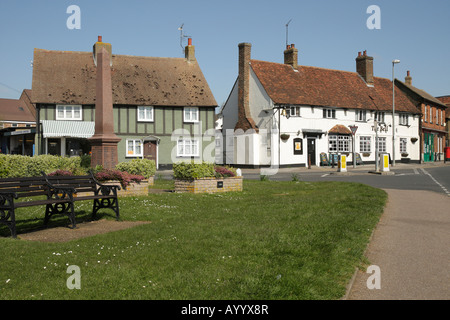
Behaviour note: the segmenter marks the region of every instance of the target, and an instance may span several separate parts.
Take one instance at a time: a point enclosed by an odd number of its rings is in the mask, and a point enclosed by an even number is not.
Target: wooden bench
[[[62,187],[58,188],[49,185],[44,176],[39,177],[25,178],[12,178],[0,179],[0,223],[4,224],[10,229],[12,237],[16,239],[16,209],[27,207],[45,205],[46,207],[44,224],[46,224],[50,216],[57,213],[64,214],[68,216],[73,228],[75,227],[75,219],[73,201],[73,189]],[[23,201],[18,201],[20,199]]]
[[[110,208],[115,212],[117,221],[120,218],[117,191],[121,189],[118,185],[106,185],[99,182],[95,179],[94,175],[91,171],[87,176],[50,176],[43,174],[44,177],[49,185],[54,188],[62,187],[65,188],[71,188],[73,191],[73,202],[78,201],[93,200],[93,209],[92,213],[93,219],[100,208]]]
[[[102,184],[96,180],[92,172],[85,176],[49,176],[43,173],[41,177],[29,178],[16,178],[0,179],[0,223],[7,225],[11,231],[12,238],[16,238],[16,215],[15,210],[18,208],[42,205],[46,205],[44,221],[45,226],[54,214],[64,214],[68,216],[73,228],[77,227],[74,210],[74,201],[80,201],[93,200],[93,208],[92,215],[94,218],[99,209],[110,208],[115,212],[117,221],[120,217],[119,212],[119,205],[117,195],[117,190],[121,190],[119,186],[111,186]],[[44,197],[43,199],[33,200],[36,196]],[[14,201],[20,198],[26,198],[26,201]]]

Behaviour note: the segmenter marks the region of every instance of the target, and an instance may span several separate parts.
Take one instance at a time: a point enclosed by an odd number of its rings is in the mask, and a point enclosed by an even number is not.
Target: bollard
[[[346,159],[346,155],[339,155],[338,168],[338,172],[347,172]]]
[[[385,153],[384,153],[380,155],[380,164],[381,170],[382,172],[386,172],[390,171],[389,164],[389,154]]]

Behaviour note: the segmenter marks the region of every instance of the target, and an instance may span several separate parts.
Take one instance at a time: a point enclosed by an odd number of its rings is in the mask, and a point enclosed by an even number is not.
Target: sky
[[[105,42],[112,43],[113,54],[160,57],[184,57],[183,47],[187,44],[187,37],[182,37],[179,28],[183,24],[183,35],[192,37],[197,60],[219,106],[225,103],[237,78],[238,70],[238,43],[245,42],[252,44],[252,59],[283,63],[286,42],[294,44],[299,51],[299,65],[311,66],[356,72],[355,59],[359,52],[366,50],[368,55],[374,57],[374,76],[392,79],[392,60],[397,59],[401,62],[395,65],[395,77],[403,81],[407,71],[411,72],[413,85],[435,96],[450,95],[450,4],[450,0],[397,0],[393,1],[359,0],[228,0],[224,1],[208,0],[129,0],[125,1],[107,0],[0,0],[0,98],[18,99],[23,89],[32,89],[32,64],[34,48],[70,51],[90,51],[100,34]],[[73,23],[74,11],[66,11],[72,4],[79,7],[79,29],[67,27]],[[378,7],[377,11],[367,9],[374,5]]]

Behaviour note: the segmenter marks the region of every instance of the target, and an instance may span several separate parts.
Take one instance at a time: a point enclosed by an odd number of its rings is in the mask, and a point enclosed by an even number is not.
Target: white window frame
[[[378,137],[378,152],[383,152],[384,154],[387,150],[387,148],[386,144],[387,140],[386,137]]]
[[[194,123],[199,122],[199,108],[197,107],[184,107],[183,113],[184,121],[184,122],[189,123]],[[196,117],[193,116],[196,115]]]
[[[385,112],[383,111],[377,111],[374,116],[375,120],[377,120],[379,122],[384,122],[385,120]]]
[[[137,117],[139,122],[153,122],[154,120],[154,110],[153,106],[138,106],[137,109]],[[142,118],[141,115],[141,110],[143,110],[144,115]]]
[[[437,107],[435,110],[435,116],[436,114],[435,118],[436,122],[435,122],[438,126],[439,124],[439,117],[438,112],[439,114],[439,110]]]
[[[360,136],[360,152],[365,153],[370,153],[371,151],[371,137],[369,136]]]
[[[366,110],[356,110],[355,115],[356,113],[356,121],[361,122],[365,122],[366,120]]]
[[[328,139],[329,145],[329,152],[347,153],[351,151],[350,147],[351,145],[351,137],[348,135],[329,135],[329,141]]]
[[[177,141],[177,157],[199,157],[199,152],[200,144],[199,139],[191,138],[180,137]]]
[[[399,116],[399,124],[402,125],[407,125],[405,126],[409,125],[409,115],[405,113],[400,113]]]
[[[336,109],[328,108],[324,108],[323,111],[323,118],[330,119],[336,119]]]
[[[399,139],[400,141],[400,153],[407,153],[407,138],[401,138]]]
[[[126,157],[142,157],[143,155],[143,141],[140,139],[127,139],[126,142]],[[129,150],[129,145],[130,141],[132,143],[131,150]],[[136,152],[137,148],[138,146],[140,151],[141,152]]]
[[[82,106],[80,105],[56,105],[56,108],[55,113],[56,111],[55,119],[58,120],[67,120],[78,121],[82,121]],[[79,117],[75,117],[75,108],[79,108]],[[61,109],[62,109],[63,117],[59,116],[60,110]]]
[[[290,108],[289,106],[289,111],[290,117],[300,117],[300,107],[298,106],[291,106]]]

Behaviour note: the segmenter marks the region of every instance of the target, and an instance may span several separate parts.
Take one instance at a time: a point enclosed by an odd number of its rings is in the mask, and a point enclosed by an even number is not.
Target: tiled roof
[[[182,106],[217,106],[216,101],[196,61],[188,62],[183,58],[168,58],[142,57],[122,55],[112,55],[112,95],[114,104],[135,105]],[[96,80],[96,69],[91,52],[54,51],[35,49],[33,64],[32,101],[36,103],[87,104],[95,104]]]
[[[331,134],[352,134],[351,130],[350,129],[343,125],[336,125],[331,129],[330,129],[328,133]]]
[[[299,66],[296,71],[289,65],[255,60],[251,60],[251,66],[266,91],[275,104],[286,104],[320,106],[355,109],[379,110],[386,111],[392,110],[392,81],[374,76],[374,87],[367,86],[364,80],[355,72],[351,72],[304,66]],[[414,105],[401,90],[395,87],[395,104],[396,111],[418,113],[418,109]]]
[[[444,104],[448,106],[450,106],[450,94],[449,96],[445,96],[437,97],[436,98]]]
[[[26,102],[22,99],[0,99],[0,121],[13,121],[34,122],[35,118],[28,107]]]
[[[441,106],[446,107],[444,103],[443,103],[438,99],[429,94],[423,90],[415,87],[407,83],[400,81],[396,79],[396,83],[402,85],[421,98],[433,103]]]

